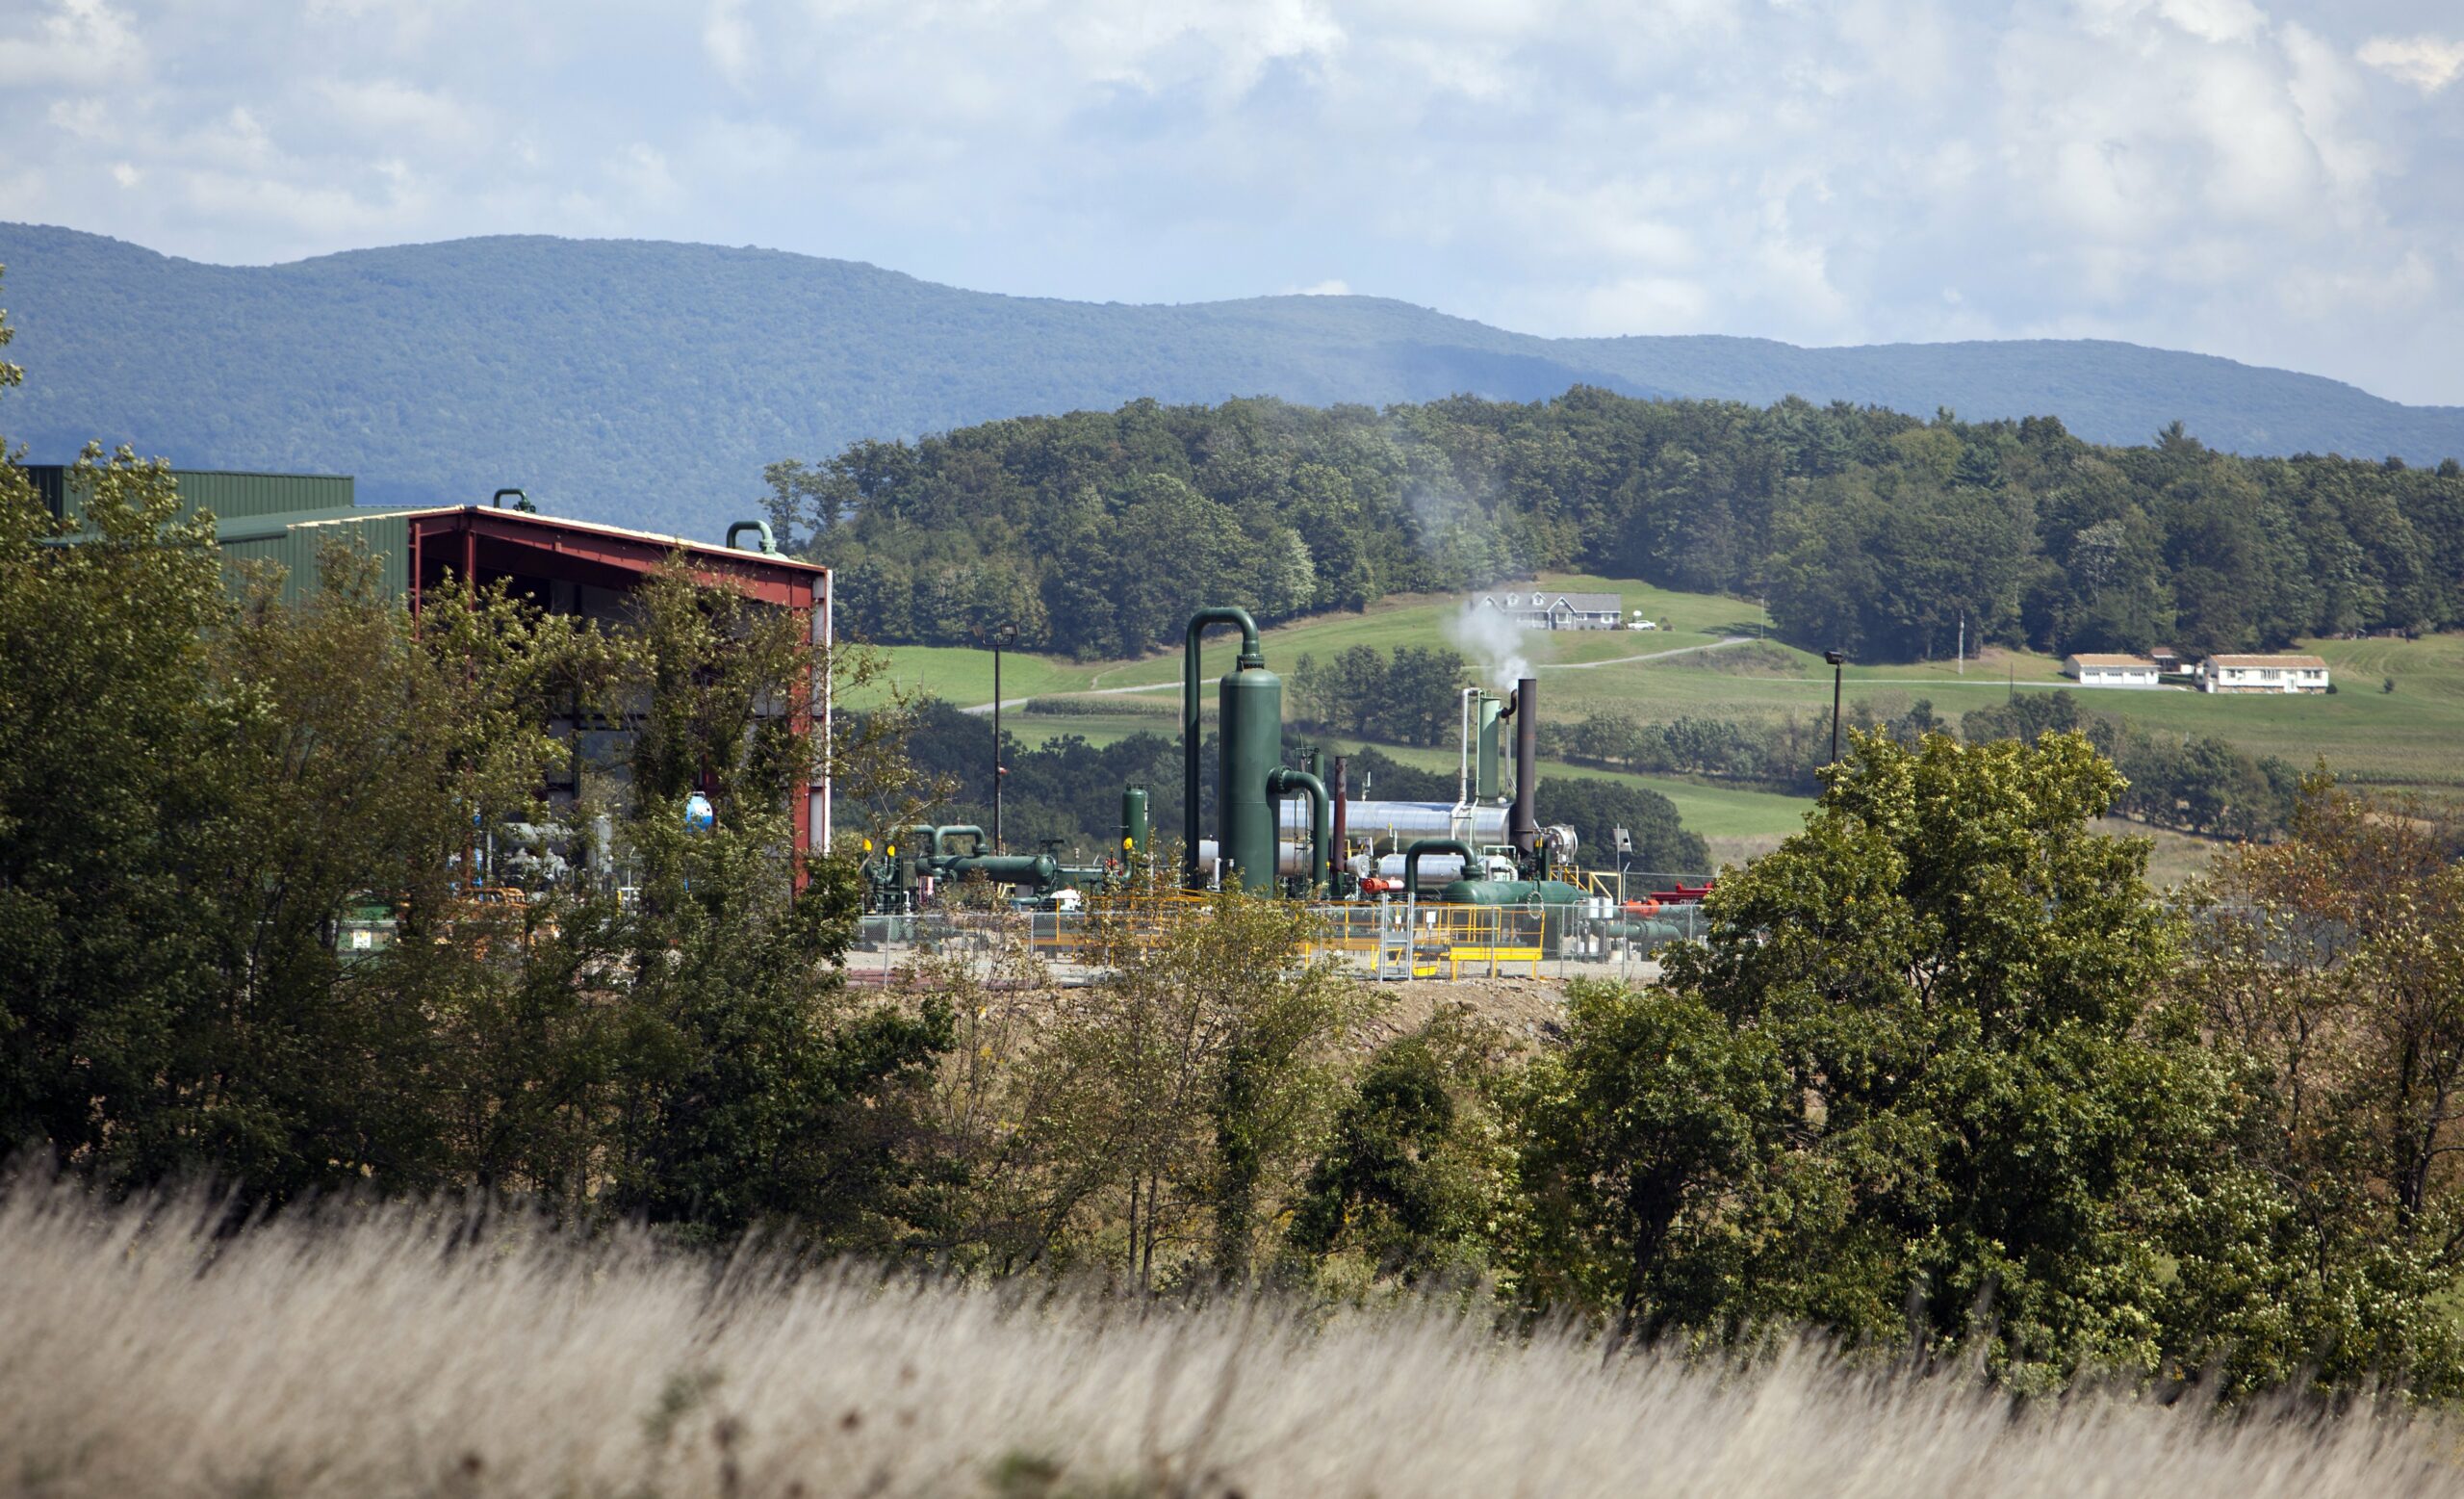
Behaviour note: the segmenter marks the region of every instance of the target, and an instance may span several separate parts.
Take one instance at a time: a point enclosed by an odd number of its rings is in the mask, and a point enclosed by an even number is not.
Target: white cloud
[[[46,13],[20,13],[19,21],[34,20],[31,28],[0,30],[0,86],[85,88],[110,82],[130,83],[143,63],[143,51],[127,18],[100,0],[54,0]]]
[[[1287,289],[1285,295],[1296,295],[1309,297],[1340,297],[1352,295],[1352,288],[1342,278],[1330,278],[1308,285]]]
[[[2464,74],[2438,0],[2375,0],[2367,28],[2327,0],[705,0],[692,7],[601,7],[578,0],[311,0],[292,10],[121,0],[54,0],[21,17],[0,5],[7,217],[72,223],[199,258],[264,261],[367,244],[508,230],[683,238],[850,256],[965,286],[1077,297],[1186,301],[1283,288],[1389,296],[1549,334],[1713,330],[1818,342],[2051,334],[2116,336],[2314,369],[2394,394],[2464,401],[2456,282],[2464,206],[2454,118],[2422,103]]]
[[[2407,38],[2376,37],[2365,42],[2356,53],[2359,61],[2428,94],[2436,93],[2464,73],[2464,40],[2453,40],[2426,35]]]

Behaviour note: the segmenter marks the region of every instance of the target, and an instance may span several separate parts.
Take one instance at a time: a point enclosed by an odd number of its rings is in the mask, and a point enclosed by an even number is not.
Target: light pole
[[[1837,763],[1840,757],[1840,714],[1842,671],[1845,656],[1843,652],[1835,649],[1826,651],[1823,659],[1835,668],[1834,712],[1832,730],[1831,763]]]

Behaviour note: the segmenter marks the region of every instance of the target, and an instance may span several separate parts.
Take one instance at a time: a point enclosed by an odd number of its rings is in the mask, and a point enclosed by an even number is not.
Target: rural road
[[[1542,672],[1582,670],[1665,659],[1749,643],[1755,637],[1735,635],[1701,644],[1590,662],[1541,664],[1534,669]],[[1037,694],[1047,697],[1095,697],[1142,693],[1178,688],[1182,685],[1176,680],[1124,686],[1101,687],[1065,692]],[[1005,711],[1018,708],[1032,700],[1031,696],[1003,699],[1000,705]],[[989,713],[992,706],[989,702],[964,707],[962,711],[970,714]]]

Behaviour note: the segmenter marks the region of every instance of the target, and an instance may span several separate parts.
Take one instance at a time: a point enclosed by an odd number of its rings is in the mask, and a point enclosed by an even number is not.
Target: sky
[[[0,219],[65,224],[203,261],[260,265],[356,247],[501,233],[687,240],[855,259],[969,289],[1092,300],[1182,302],[1300,291],[1385,296],[1539,335],[1730,332],[1812,345],[2011,337],[2111,337],[2323,374],[2411,403],[2464,401],[2464,10],[2459,0],[1655,0],[1511,4],[1458,0],[708,0],[654,6],[594,0],[0,0]]]

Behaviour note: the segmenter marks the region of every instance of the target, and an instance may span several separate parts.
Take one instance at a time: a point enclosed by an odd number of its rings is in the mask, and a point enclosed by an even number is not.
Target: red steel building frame
[[[831,569],[772,555],[715,546],[531,513],[474,505],[409,515],[409,606],[416,618],[424,591],[450,575],[488,582],[501,577],[525,582],[565,582],[625,592],[680,552],[703,586],[732,588],[748,598],[794,610],[826,658],[834,641]],[[797,886],[805,884],[805,861],[815,850],[827,857],[832,847],[832,789],[826,752],[815,779],[796,785],[791,804]],[[831,743],[833,694],[826,667],[816,682],[802,684],[790,710],[790,731],[802,737],[818,725],[826,748]]]

